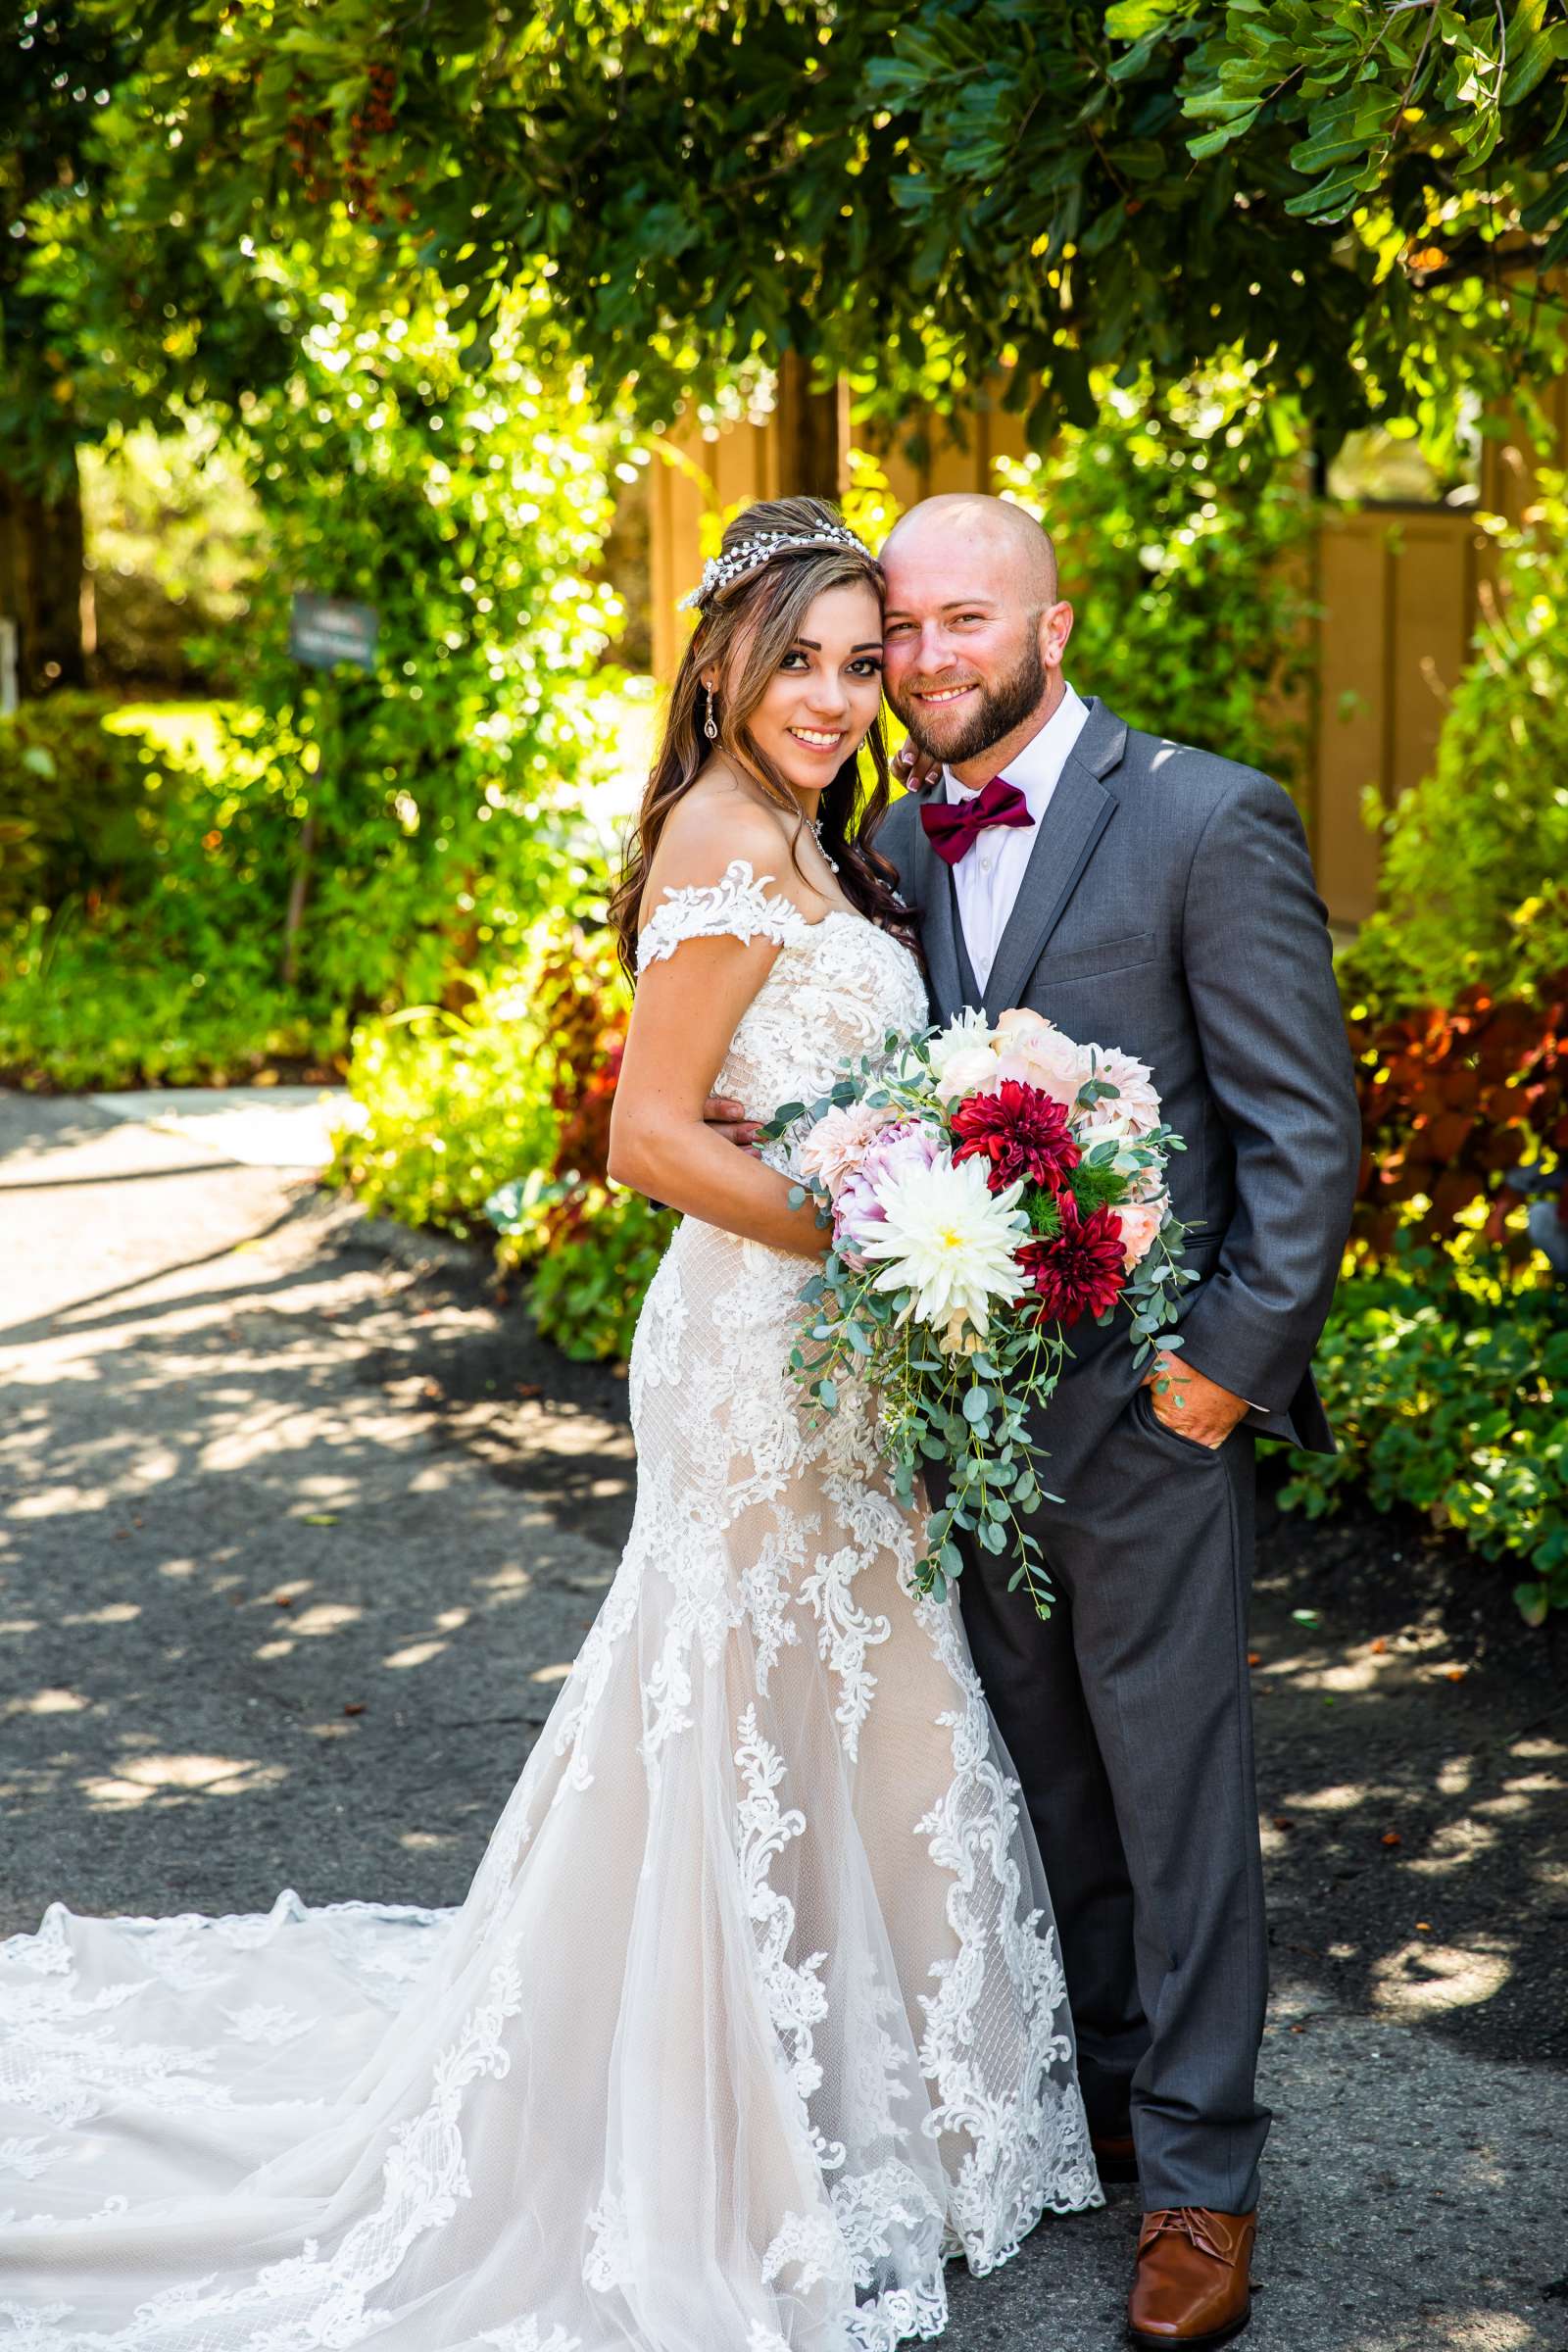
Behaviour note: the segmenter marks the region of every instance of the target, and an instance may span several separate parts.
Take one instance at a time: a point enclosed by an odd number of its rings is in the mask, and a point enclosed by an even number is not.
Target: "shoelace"
[[[1182,2208],[1159,2211],[1147,2215],[1145,2246],[1152,2244],[1159,2235],[1167,2233],[1185,2235],[1197,2250],[1222,2263],[1229,2263],[1232,2259],[1231,2249],[1216,2240],[1213,2216],[1204,2209]]]

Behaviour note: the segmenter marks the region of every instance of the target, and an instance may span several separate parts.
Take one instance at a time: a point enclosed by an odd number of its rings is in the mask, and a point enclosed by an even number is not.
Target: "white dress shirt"
[[[991,826],[981,833],[965,856],[952,868],[959,918],[972,969],[982,991],[987,986],[997,951],[1017,897],[1038,832],[1067,758],[1088,716],[1087,705],[1064,680],[1064,696],[1048,721],[1000,773],[1024,794],[1032,821],[1029,826]],[[943,770],[948,803],[957,805],[977,797],[981,787],[966,788]]]

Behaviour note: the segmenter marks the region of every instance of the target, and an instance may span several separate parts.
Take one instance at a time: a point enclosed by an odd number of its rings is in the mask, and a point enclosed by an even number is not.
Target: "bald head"
[[[1005,500],[972,493],[932,497],[914,506],[890,534],[880,554],[886,579],[883,687],[920,751],[947,765],[961,783],[984,782],[1040,730],[1062,699],[1061,663],[1072,625],[1072,607],[1059,600],[1054,551],[1049,535],[1023,509]]]
[[[936,495],[918,503],[893,527],[880,554],[890,576],[906,565],[943,564],[951,569],[956,587],[974,570],[976,588],[983,580],[989,594],[1002,593],[1035,612],[1058,601],[1056,554],[1051,537],[1025,510],[1010,501],[978,492]]]

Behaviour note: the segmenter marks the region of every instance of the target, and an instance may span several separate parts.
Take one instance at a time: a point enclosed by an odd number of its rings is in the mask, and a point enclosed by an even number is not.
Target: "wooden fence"
[[[1439,505],[1379,505],[1329,513],[1315,540],[1313,597],[1319,612],[1304,797],[1319,881],[1335,923],[1350,928],[1370,912],[1377,891],[1378,840],[1361,815],[1368,786],[1384,806],[1428,771],[1448,693],[1462,666],[1492,569],[1490,545],[1470,512]],[[650,531],[651,629],[656,675],[667,680],[677,662],[685,625],[674,606],[701,569],[703,517],[789,490],[841,491],[851,437],[846,399],[807,393],[787,370],[777,411],[757,422],[686,427],[652,469]],[[1026,454],[1020,420],[1001,409],[981,409],[968,417],[964,440],[932,430],[927,458],[917,464],[900,447],[874,452],[901,506],[936,492],[991,488],[997,459]],[[1485,442],[1478,509],[1516,519],[1531,495],[1531,473],[1505,436]],[[1568,382],[1553,387],[1557,466],[1568,464]],[[1081,691],[1093,691],[1093,678],[1074,678]]]

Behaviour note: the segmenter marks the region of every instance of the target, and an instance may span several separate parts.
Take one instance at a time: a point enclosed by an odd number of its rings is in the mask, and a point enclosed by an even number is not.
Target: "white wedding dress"
[[[943,2327],[945,2255],[984,2272],[1010,2256],[1041,2215],[1102,2202],[1076,2082],[1061,1968],[1036,1848],[969,1659],[956,1608],[912,1593],[913,1532],[877,1465],[864,1396],[845,1396],[825,1427],[802,1419],[786,1371],[804,1262],[687,1218],[659,1269],[637,1328],[630,1382],[639,1462],[636,1517],[618,1574],[458,1910],[349,1902],[312,1909],[286,1890],[265,1916],[97,1920],[55,1906],[0,1955],[0,2351],[295,2352],[371,2342],[392,2352],[873,2352]],[[864,919],[837,911],[815,926],[737,860],[712,887],[667,894],[643,934],[643,964],[700,934],[765,935],[781,951],[735,1036],[722,1086],[760,1106],[818,1095],[840,1061],[924,1024],[924,987],[906,950]]]

